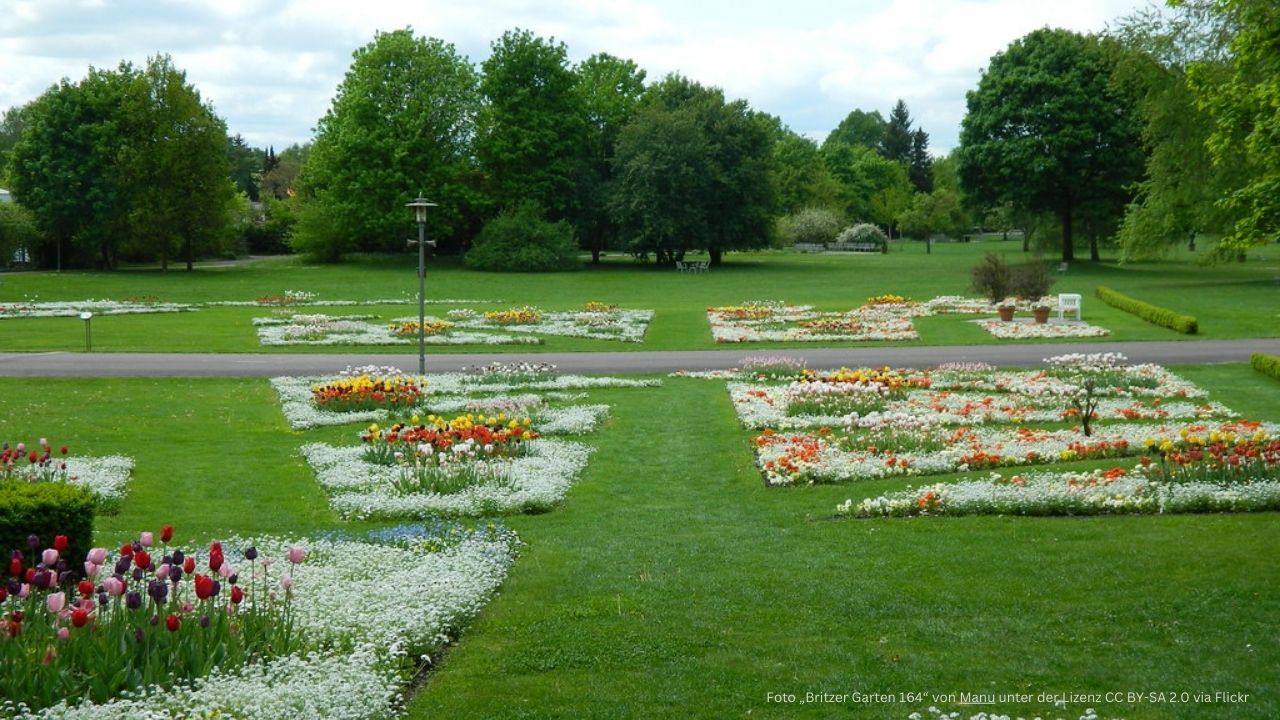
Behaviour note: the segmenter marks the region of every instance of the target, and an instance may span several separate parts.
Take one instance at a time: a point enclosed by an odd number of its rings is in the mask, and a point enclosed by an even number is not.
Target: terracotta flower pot
[[[1048,307],[1037,307],[1033,309],[1034,321],[1038,324],[1046,324],[1048,321],[1050,310]]]
[[[1007,322],[1012,321],[1014,316],[1015,308],[1011,306],[1000,306],[998,309],[999,316],[1001,320]]]

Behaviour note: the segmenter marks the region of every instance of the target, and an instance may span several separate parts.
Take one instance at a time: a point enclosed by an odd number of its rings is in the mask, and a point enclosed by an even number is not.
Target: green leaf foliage
[[[1263,353],[1253,353],[1250,359],[1250,363],[1254,370],[1278,380],[1280,380],[1280,356]]]
[[[961,128],[960,173],[965,190],[982,207],[1009,201],[1026,210],[1055,213],[1062,223],[1062,259],[1074,260],[1073,225],[1082,208],[1111,208],[1118,217],[1127,198],[1127,187],[1140,176],[1143,160],[1136,115],[1130,103],[1111,86],[1112,59],[1097,39],[1065,30],[1047,28],[1033,31],[993,57],[977,88],[967,93],[967,113]]]
[[[503,272],[544,272],[581,269],[581,264],[577,255],[577,246],[572,227],[566,220],[551,222],[544,218],[541,209],[532,203],[525,203],[513,209],[504,211],[485,225],[466,256],[466,265],[472,269]]]
[[[1097,286],[1096,291],[1097,297],[1108,305],[1132,314],[1150,323],[1186,334],[1195,334],[1198,330],[1198,323],[1195,317],[1181,314],[1169,309],[1156,306],[1136,299],[1104,286]]]
[[[799,243],[827,244],[835,239],[842,226],[842,219],[832,211],[821,208],[807,208],[796,213],[790,214],[780,219],[779,228],[783,242],[788,245]]]
[[[61,556],[68,559],[68,569],[78,574],[83,570],[82,563],[92,544],[96,499],[86,488],[58,482],[29,483],[21,480],[0,480],[0,552],[7,562],[12,550],[20,550],[28,558],[44,549],[52,546],[56,535],[67,535],[69,545]],[[39,547],[33,551],[27,541],[32,534],[39,539]]]
[[[479,104],[475,68],[450,45],[438,39],[418,37],[406,29],[377,34],[372,42],[354,52],[353,61],[326,115],[318,123],[317,134],[298,179],[303,204],[292,243],[295,249],[323,259],[337,260],[346,252],[403,250],[414,225],[413,213],[404,205],[421,193],[439,205],[428,214],[429,237],[449,242],[465,227],[475,207],[484,203],[473,188],[475,171],[469,145]]]

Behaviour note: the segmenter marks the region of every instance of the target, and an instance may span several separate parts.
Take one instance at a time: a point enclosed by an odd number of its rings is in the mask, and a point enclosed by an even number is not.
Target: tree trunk
[[[1074,261],[1074,255],[1072,215],[1072,205],[1068,200],[1060,217],[1062,224],[1062,260],[1065,262]]]
[[[601,251],[599,247],[592,247],[591,251],[592,253],[592,259],[591,261],[592,265],[600,265],[600,257]]]
[[[1099,246],[1097,234],[1090,234],[1089,240],[1090,242],[1090,257],[1091,261],[1098,262],[1100,261]]]
[[[710,258],[710,266],[715,267],[720,266],[722,258],[723,252],[720,248],[709,248],[708,251]]]
[[[189,237],[187,238],[185,247],[186,253],[186,270],[190,272],[193,270],[193,243]]]
[[[167,272],[167,262],[168,260],[167,255],[167,251],[162,250],[160,255],[161,265],[162,272]]]

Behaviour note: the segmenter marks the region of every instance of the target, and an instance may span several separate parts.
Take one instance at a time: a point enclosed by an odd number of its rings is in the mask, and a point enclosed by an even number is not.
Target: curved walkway
[[[1251,353],[1262,352],[1280,355],[1280,338],[1210,341],[1178,341],[861,348],[806,348],[772,349],[743,345],[719,350],[616,352],[465,354],[428,354],[426,364],[429,372],[453,371],[496,361],[509,362],[523,361],[552,363],[562,371],[584,373],[649,373],[732,368],[748,355],[782,355],[804,357],[811,367],[880,366],[925,367],[948,361],[983,361],[999,366],[1036,366],[1047,357],[1068,353],[1120,352],[1134,362],[1152,362],[1166,365],[1235,362],[1247,362]],[[0,353],[0,377],[260,377],[331,374],[349,365],[394,365],[411,372],[417,369],[417,354],[202,354],[53,352],[49,353]]]

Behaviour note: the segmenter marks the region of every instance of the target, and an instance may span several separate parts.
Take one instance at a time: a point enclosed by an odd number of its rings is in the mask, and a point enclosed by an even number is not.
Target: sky
[[[0,0],[0,109],[25,104],[65,77],[78,82],[90,67],[111,68],[126,60],[141,65],[148,57],[167,52],[235,134],[254,146],[281,148],[311,139],[316,122],[327,110],[356,49],[372,41],[377,31],[406,28],[450,43],[477,65],[489,55],[491,41],[517,26],[564,43],[575,64],[600,51],[635,61],[653,81],[673,71],[724,90],[728,99],[744,98],[753,108],[779,117],[793,130],[819,141],[854,108],[887,115],[897,99],[904,99],[916,124],[929,133],[932,152],[942,155],[957,144],[967,91],[973,88],[992,56],[1029,31],[1046,26],[1094,32],[1146,5],[1148,0],[907,0],[878,1],[795,0]]]

